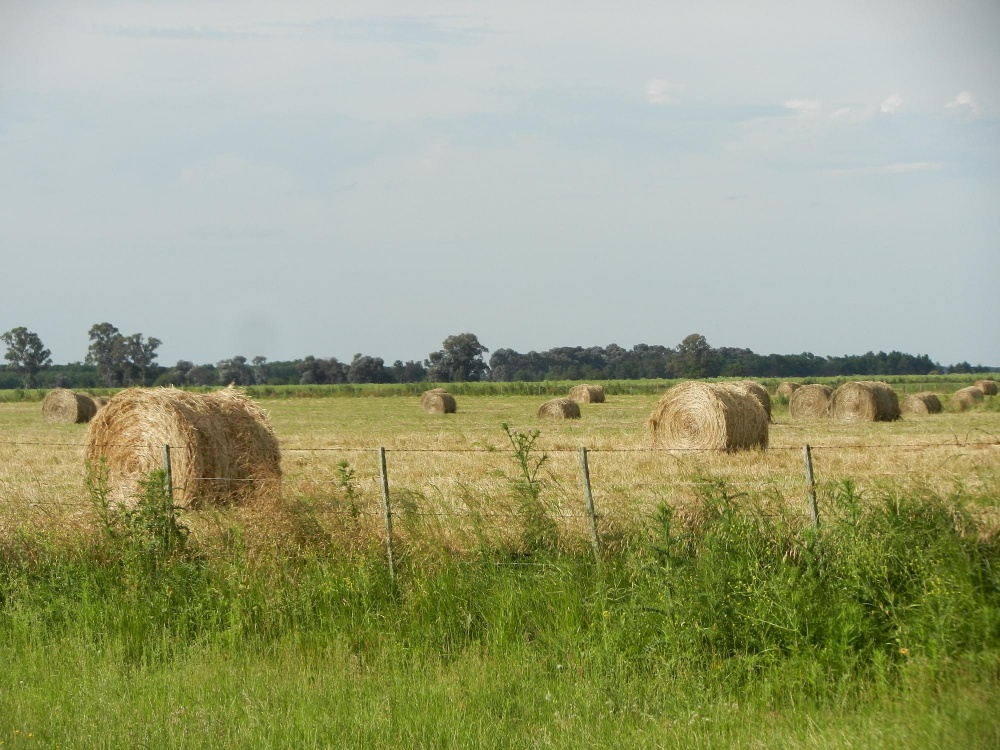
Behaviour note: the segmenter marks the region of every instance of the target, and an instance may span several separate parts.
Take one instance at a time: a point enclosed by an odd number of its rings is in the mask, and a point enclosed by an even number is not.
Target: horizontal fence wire
[[[739,489],[780,490],[803,490],[804,480],[779,474],[762,480],[720,477],[701,480],[665,478],[658,481],[635,482],[611,480],[598,482],[594,489],[604,501],[633,489],[668,493],[671,489],[725,486]],[[94,501],[84,498],[76,501],[59,498],[36,498],[27,496],[31,491],[72,492],[82,490],[84,483],[50,482],[37,477],[0,478],[0,507],[13,497],[25,508],[91,508]],[[860,450],[874,450],[890,452],[921,452],[944,448],[958,451],[958,457],[972,457],[972,450],[1000,447],[1000,440],[955,440],[945,442],[810,444],[810,449],[828,455]],[[347,479],[328,474],[322,477],[285,476],[283,484],[301,495],[317,485],[345,489],[350,485],[364,493],[377,491],[380,477],[367,474]],[[524,516],[520,511],[500,512],[457,509],[435,510],[406,507],[394,511],[406,517],[497,519],[509,519]],[[485,497],[509,487],[514,478],[506,475],[493,477],[493,483],[469,482],[456,477],[435,475],[425,483],[445,497],[439,486],[448,485],[481,492]],[[387,448],[386,454],[489,454],[508,460],[514,459],[509,447],[441,448]],[[181,495],[198,483],[227,483],[231,485],[274,484],[276,478],[235,478],[219,476],[186,477],[173,485],[173,490]],[[666,454],[677,453],[720,454],[715,449],[637,448],[586,448],[588,454]],[[319,452],[374,453],[379,446],[304,446],[282,447],[283,452]],[[375,508],[344,507],[328,504],[321,509],[325,514],[375,518],[383,516],[385,509]],[[937,465],[933,466],[918,469],[902,467],[889,471],[865,471],[863,480],[925,475]],[[80,449],[86,446],[82,443],[0,440],[0,446],[68,448]],[[404,494],[406,503],[434,503],[437,498],[429,499],[422,493],[393,485],[390,493]],[[576,477],[571,487],[564,486],[552,474],[549,489],[565,498],[577,491]],[[552,519],[580,520],[591,517],[586,513],[549,510],[545,514]],[[581,448],[541,448],[539,454],[579,454]],[[801,452],[803,446],[771,446],[766,451]],[[153,452],[160,452],[164,446],[128,444],[114,447],[145,448]],[[835,480],[824,478],[821,472],[816,481],[816,486],[826,486]],[[170,447],[181,451],[184,445]]]

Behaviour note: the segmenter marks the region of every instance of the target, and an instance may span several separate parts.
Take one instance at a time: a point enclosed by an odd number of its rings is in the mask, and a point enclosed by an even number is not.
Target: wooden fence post
[[[395,576],[393,542],[392,519],[387,472],[385,451],[384,447],[379,447],[379,463],[382,493],[382,500],[384,520],[386,532],[387,555],[389,571],[391,580],[395,583],[396,575]]]
[[[166,510],[172,522],[175,517],[175,512],[173,498],[172,476],[171,451],[169,444],[164,444],[163,449],[164,479],[164,489]]]
[[[806,488],[811,521],[813,528],[818,528],[819,524],[819,516],[813,470],[810,445],[806,444],[803,447],[803,454],[805,469]]]
[[[581,447],[579,457],[586,510],[589,521],[590,536],[596,563],[598,570],[601,568],[601,560],[599,539],[596,521],[596,517],[589,472],[587,447]]]
[[[172,482],[171,451],[169,444],[164,444],[163,449],[164,481],[164,489],[167,499],[173,501]]]

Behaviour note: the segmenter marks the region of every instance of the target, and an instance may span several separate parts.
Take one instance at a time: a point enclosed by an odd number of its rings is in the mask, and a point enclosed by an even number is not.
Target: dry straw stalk
[[[139,490],[139,483],[147,479],[151,472],[162,468],[163,445],[170,446],[175,501],[193,506],[251,500],[276,496],[281,478],[281,458],[278,442],[265,412],[240,390],[229,388],[201,395],[170,388],[145,389],[133,388],[117,393],[92,421],[88,430],[85,455],[91,466],[106,461],[110,499],[114,502],[131,503]]]
[[[856,381],[847,383],[835,390],[830,400],[830,415],[835,419],[846,422],[868,421],[883,422],[893,421],[900,418],[900,411],[898,398],[894,390],[888,384],[877,381]]]
[[[937,394],[927,391],[909,395],[900,403],[900,410],[902,414],[921,415],[942,413],[943,408],[942,404]]]
[[[789,413],[791,417],[797,419],[823,417],[829,416],[829,402],[833,392],[831,387],[821,384],[811,384],[802,386],[794,390],[789,400]]]
[[[578,403],[605,403],[605,394],[604,387],[600,385],[581,384],[571,387],[568,396],[569,398]]]
[[[578,403],[569,398],[563,397],[550,400],[542,404],[537,411],[537,417],[541,419],[577,419],[581,417],[581,411]]]
[[[673,386],[661,397],[647,423],[656,441],[670,448],[715,450],[731,452],[756,448],[766,448],[768,444],[768,416],[762,405],[747,389],[728,383],[707,383],[696,381],[690,381]]]
[[[454,397],[445,390],[440,388],[436,388],[427,391],[422,394],[421,401],[421,406],[424,411],[428,413],[455,413],[457,410],[457,405]]]
[[[85,423],[90,421],[97,412],[97,406],[92,398],[85,394],[76,393],[70,390],[61,388],[55,388],[48,393],[42,403],[42,414],[44,422],[55,423]]]

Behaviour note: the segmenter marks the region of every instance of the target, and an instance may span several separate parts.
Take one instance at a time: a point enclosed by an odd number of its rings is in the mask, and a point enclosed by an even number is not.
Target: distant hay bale
[[[972,407],[976,402],[983,400],[984,396],[983,391],[974,385],[961,389],[955,392],[952,397],[952,405],[960,412]]]
[[[457,410],[457,405],[454,397],[445,390],[440,388],[436,388],[424,392],[421,398],[421,406],[426,413],[455,413]]]
[[[835,390],[830,400],[830,415],[835,419],[846,422],[867,421],[875,421],[879,422],[892,421],[901,418],[898,398],[894,390],[887,383],[876,381],[855,381],[846,383]]]
[[[569,392],[568,397],[578,403],[605,403],[605,394],[603,386],[599,385],[580,384],[572,387]]]
[[[172,483],[175,502],[194,506],[252,500],[277,494],[281,478],[281,458],[278,442],[265,412],[240,390],[231,387],[208,393],[190,393],[172,388],[139,389],[132,388],[119,392],[97,414],[88,428],[85,452],[86,459],[94,467],[106,461],[111,502],[130,504],[141,490],[139,485],[154,471],[163,468],[163,446],[171,446]]]
[[[97,409],[98,410],[107,404],[110,398],[103,396],[91,395],[91,399],[92,399]]]
[[[756,448],[765,449],[768,444],[768,416],[759,400],[746,389],[730,383],[708,383],[697,381],[688,381],[672,387],[661,397],[647,422],[655,440],[670,448],[715,450],[731,452]]]
[[[998,394],[998,388],[997,384],[994,380],[986,379],[981,380],[977,380],[974,385],[985,395],[991,396]]]
[[[44,422],[53,423],[88,423],[97,412],[97,407],[92,398],[86,394],[76,393],[71,390],[62,388],[54,388],[47,394],[42,403],[42,414]]]
[[[805,418],[829,417],[829,402],[834,390],[825,384],[811,384],[802,386],[794,390],[789,400],[789,415],[795,419]]]
[[[789,399],[794,392],[802,386],[799,383],[788,381],[780,383],[776,391],[776,395]]]
[[[771,402],[770,397],[765,387],[754,381],[747,380],[743,381],[737,381],[731,384],[746,391],[758,401],[767,414],[769,422],[771,421]]]
[[[909,395],[900,404],[900,411],[904,414],[920,415],[941,413],[943,409],[942,403],[936,394],[928,391]]]
[[[578,403],[572,399],[563,397],[550,400],[542,404],[537,411],[537,417],[541,419],[577,419],[581,417],[581,411]]]

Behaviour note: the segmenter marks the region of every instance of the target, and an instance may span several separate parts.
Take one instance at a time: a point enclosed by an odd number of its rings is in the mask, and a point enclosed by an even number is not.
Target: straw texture
[[[983,391],[979,388],[975,386],[969,386],[955,392],[952,397],[952,405],[959,411],[964,411],[972,407],[975,403],[983,400],[984,396]]]
[[[133,388],[119,392],[100,410],[88,429],[85,454],[92,466],[106,460],[111,501],[130,504],[151,472],[163,468],[163,446],[170,445],[174,501],[194,506],[253,500],[278,493],[281,477],[281,458],[278,442],[265,412],[240,390],[231,387],[202,395],[170,388],[143,389]]]
[[[568,397],[578,403],[605,403],[605,394],[603,386],[599,385],[580,384],[572,387],[569,392]]]
[[[844,384],[835,390],[830,400],[830,414],[833,418],[844,422],[875,421],[879,422],[892,421],[901,418],[898,398],[894,390],[886,383],[875,381],[856,381]]]
[[[801,387],[799,383],[788,381],[781,383],[776,390],[776,395],[784,397],[789,400],[794,391]]]
[[[581,417],[581,411],[578,403],[569,398],[557,398],[548,401],[542,404],[537,411],[537,417],[541,419],[577,419]]]
[[[942,404],[938,396],[935,393],[927,391],[909,395],[900,404],[900,410],[902,414],[919,415],[936,414],[942,412],[943,408]]]
[[[771,416],[771,402],[770,397],[765,387],[754,381],[746,380],[734,382],[733,385],[745,391],[755,398],[760,404],[767,414],[769,421],[772,421]]]
[[[811,384],[802,386],[794,390],[789,400],[789,413],[791,417],[796,419],[825,417],[829,416],[829,403],[833,390],[829,386],[821,384]]]
[[[428,413],[455,413],[457,409],[456,401],[453,396],[443,389],[439,388],[435,388],[427,391],[422,394],[421,401],[421,406],[424,411]]]
[[[85,423],[90,421],[97,412],[97,407],[92,398],[85,394],[76,393],[71,390],[60,388],[55,388],[48,393],[42,403],[42,416],[44,421],[50,423]]]
[[[768,443],[768,415],[759,401],[744,388],[728,383],[706,383],[698,381],[688,381],[671,387],[660,399],[647,422],[655,441],[669,448],[714,450],[731,452],[756,448],[766,448]]]
[[[998,395],[998,387],[995,381],[987,379],[977,380],[974,385],[981,390],[984,395]]]

